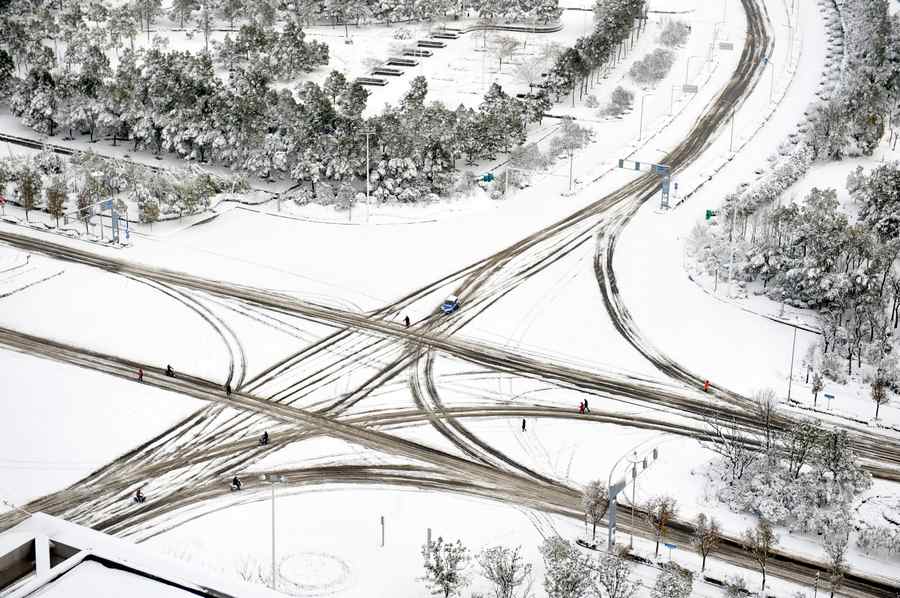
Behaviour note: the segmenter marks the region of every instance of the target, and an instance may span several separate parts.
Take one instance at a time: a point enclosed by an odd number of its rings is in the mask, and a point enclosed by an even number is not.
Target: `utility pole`
[[[634,450],[634,462],[632,462],[632,490],[631,513],[631,525],[629,547],[633,550],[633,545],[635,518],[636,488],[636,476],[637,452]]]
[[[688,85],[690,66],[690,61],[693,59],[698,58],[702,58],[702,56],[691,56],[687,58],[686,64],[685,81],[685,85]]]
[[[383,515],[380,517],[381,533],[381,547],[384,547],[385,543],[385,519]]]
[[[639,134],[638,141],[642,140],[643,125],[644,103],[645,99],[649,96],[653,96],[655,94],[649,93],[643,95],[641,101],[641,106],[639,127]]]
[[[276,547],[275,509],[276,485],[280,483],[284,483],[287,479],[283,476],[276,476],[272,474],[263,474],[259,477],[261,481],[270,485],[271,491],[271,529],[272,549],[271,553],[272,587],[273,591],[277,591]]]
[[[796,325],[793,330],[793,339],[792,346],[790,367],[789,382],[787,399],[790,403],[791,394],[792,380],[792,376],[794,364],[795,349],[797,333]]]
[[[363,132],[366,138],[366,198],[367,216],[366,220],[368,224],[370,213],[369,215],[370,209],[370,137],[373,131],[367,130]]]
[[[733,151],[734,129],[734,125],[735,111],[734,108],[732,112],[731,123],[731,130],[730,137],[729,152],[732,153]]]

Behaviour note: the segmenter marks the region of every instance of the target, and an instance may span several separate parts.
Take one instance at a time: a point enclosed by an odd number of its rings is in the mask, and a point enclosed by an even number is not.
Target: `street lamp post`
[[[638,141],[642,140],[643,125],[644,103],[646,97],[653,96],[653,93],[647,93],[642,96],[641,102],[641,106],[639,126],[639,134]]]
[[[770,94],[769,101],[771,104],[773,100],[774,86],[775,66],[773,60],[767,59],[766,61],[770,67]]]
[[[730,141],[729,148],[729,153],[733,152],[734,129],[734,122],[735,112],[734,108],[732,112],[731,123]]]
[[[373,133],[369,130],[367,130],[362,132],[366,137],[366,204],[367,222],[369,221],[370,203],[370,137]]]
[[[688,83],[689,75],[690,60],[697,58],[702,58],[702,56],[691,56],[687,58],[686,66],[685,79],[685,85],[689,84]]]
[[[271,566],[272,568],[272,590],[277,591],[276,548],[275,519],[275,507],[276,485],[287,481],[283,475],[263,474],[259,477],[261,482],[269,484],[271,489],[271,528],[272,550],[271,554],[272,558]]]
[[[795,325],[793,332],[793,336],[790,367],[789,380],[787,399],[788,403],[790,403],[791,396],[792,380],[793,371],[794,363],[795,349],[796,345],[797,329]]]
[[[670,104],[670,108],[669,115],[671,116],[673,115],[674,99],[674,95],[675,89],[679,86],[675,85],[671,85]]]

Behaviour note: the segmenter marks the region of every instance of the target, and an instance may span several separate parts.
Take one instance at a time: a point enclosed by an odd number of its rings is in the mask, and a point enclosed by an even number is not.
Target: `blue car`
[[[457,296],[451,295],[442,303],[440,307],[441,311],[445,314],[451,314],[459,309],[459,301]]]

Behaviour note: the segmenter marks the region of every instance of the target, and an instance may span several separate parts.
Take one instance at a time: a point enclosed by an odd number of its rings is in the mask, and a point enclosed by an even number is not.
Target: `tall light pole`
[[[788,391],[787,398],[789,404],[791,397],[792,377],[794,364],[795,348],[796,345],[797,329],[795,325],[793,332],[793,336],[790,367]]]
[[[646,97],[655,95],[651,93],[647,93],[642,96],[641,103],[640,117],[639,128],[639,134],[638,141],[642,140],[643,123],[644,103]]]
[[[670,104],[670,108],[669,115],[672,116],[673,114],[674,99],[674,95],[675,89],[680,86],[674,85],[671,86]]]
[[[276,485],[287,481],[283,475],[263,474],[259,477],[261,482],[269,484],[271,489],[271,528],[272,550],[271,554],[272,558],[271,566],[272,568],[272,587],[273,591],[277,591],[276,548],[275,519],[275,507]]]
[[[734,122],[735,112],[734,108],[732,112],[731,123],[730,141],[729,148],[729,153],[733,152],[734,129]]]
[[[767,58],[765,58],[766,63],[770,66],[770,93],[769,102],[772,103],[773,99],[774,87],[774,83],[775,67],[774,62]]]
[[[361,132],[366,136],[366,203],[367,223],[369,219],[370,205],[370,137],[373,133],[369,130]]]
[[[702,58],[702,56],[691,56],[687,58],[686,66],[685,79],[685,85],[689,84],[688,83],[689,75],[690,60],[697,58]]]

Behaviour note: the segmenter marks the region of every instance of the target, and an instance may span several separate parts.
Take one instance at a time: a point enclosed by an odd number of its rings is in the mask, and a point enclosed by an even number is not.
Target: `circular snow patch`
[[[347,562],[331,554],[315,552],[301,552],[289,556],[280,563],[279,574],[282,592],[287,589],[289,594],[297,596],[317,595],[333,593],[345,588],[349,584],[351,571]]]

